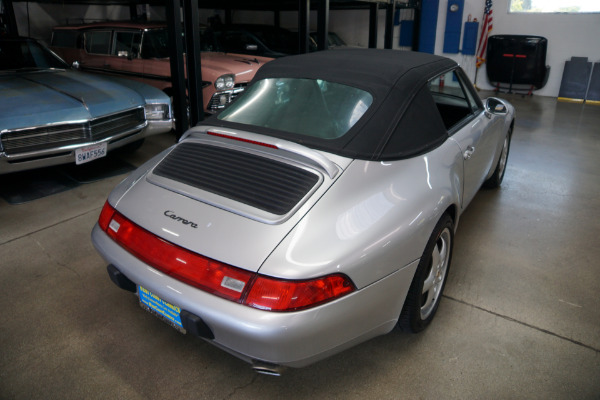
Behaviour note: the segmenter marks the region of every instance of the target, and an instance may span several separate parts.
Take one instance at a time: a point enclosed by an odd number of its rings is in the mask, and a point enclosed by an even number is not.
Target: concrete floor
[[[302,370],[289,370],[280,378],[254,374],[248,365],[198,339],[182,335],[140,309],[135,296],[117,288],[108,279],[103,261],[90,243],[90,231],[110,190],[123,176],[106,179],[25,204],[11,205],[0,199],[0,399],[302,399],[306,398],[481,399],[600,399],[600,196],[600,107],[560,103],[550,98],[503,95],[516,105],[518,115],[505,181],[499,190],[481,190],[460,221],[449,280],[435,320],[428,330],[416,336],[393,332]],[[128,161],[137,165],[174,141],[170,135],[150,138]]]

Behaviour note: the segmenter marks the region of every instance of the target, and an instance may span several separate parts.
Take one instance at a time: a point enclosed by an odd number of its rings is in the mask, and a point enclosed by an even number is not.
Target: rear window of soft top
[[[347,85],[316,79],[280,78],[268,78],[256,82],[235,102],[217,116],[221,120],[273,129],[323,139],[337,139],[347,133],[364,114],[372,104],[373,98],[369,92]]]

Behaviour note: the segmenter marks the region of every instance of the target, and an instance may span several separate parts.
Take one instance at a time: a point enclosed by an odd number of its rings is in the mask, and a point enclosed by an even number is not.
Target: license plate
[[[141,286],[138,286],[138,294],[140,302],[140,306],[147,311],[148,311],[161,319],[179,331],[185,334],[185,330],[182,325],[180,313],[181,309],[178,307],[167,302]]]
[[[77,165],[85,163],[106,156],[107,152],[107,142],[97,144],[79,148],[75,150],[76,160],[75,160]]]

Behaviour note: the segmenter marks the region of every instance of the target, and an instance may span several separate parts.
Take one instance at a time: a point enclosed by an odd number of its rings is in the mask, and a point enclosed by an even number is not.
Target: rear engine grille
[[[283,215],[289,212],[311,189],[319,180],[318,175],[307,170],[274,160],[243,152],[197,143],[181,143],[153,170],[154,174],[180,182],[257,208],[276,215]]]
[[[30,152],[48,150],[70,145],[81,144],[101,140],[120,133],[129,131],[138,127],[141,128],[145,121],[145,116],[143,108],[138,108],[120,113],[98,118],[89,122],[66,124],[3,132],[1,136],[2,147],[7,155],[13,155]]]

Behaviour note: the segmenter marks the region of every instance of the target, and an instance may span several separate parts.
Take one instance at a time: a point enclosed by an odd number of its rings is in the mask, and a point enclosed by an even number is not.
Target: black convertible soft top
[[[343,49],[325,51],[281,58],[271,61],[260,68],[252,82],[267,78],[298,78],[319,79],[353,86],[370,92],[373,97],[372,105],[359,121],[343,136],[337,139],[326,140],[253,126],[253,131],[294,141],[318,149],[353,158],[373,160],[390,160],[411,157],[425,152],[439,145],[449,137],[427,86],[428,80],[444,72],[457,67],[456,62],[446,58],[425,53],[376,49]],[[248,126],[220,120],[214,116],[205,122],[214,125],[248,130]]]

